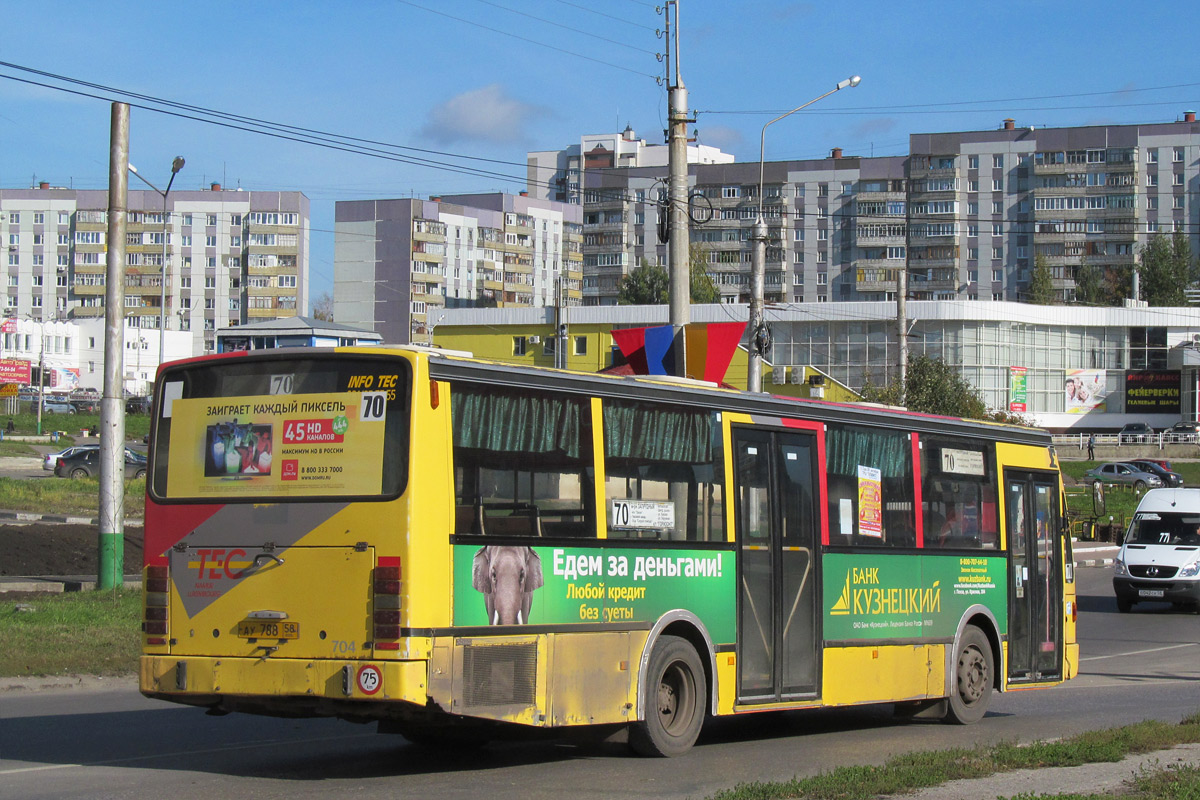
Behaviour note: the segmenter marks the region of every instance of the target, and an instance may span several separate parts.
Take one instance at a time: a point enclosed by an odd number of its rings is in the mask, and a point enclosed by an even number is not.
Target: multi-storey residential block
[[[1126,277],[1146,240],[1157,232],[1187,232],[1194,253],[1200,250],[1200,125],[1191,111],[1174,123],[1036,129],[1019,127],[1009,119],[997,130],[911,135],[908,156],[869,158],[846,156],[836,147],[826,159],[765,163],[762,199],[758,198],[759,164],[690,164],[691,242],[700,246],[725,303],[747,297],[752,250],[751,229],[760,210],[768,225],[765,300],[800,302],[894,300],[899,270],[907,266],[909,296],[914,299],[1021,300],[1026,296],[1036,258],[1044,259],[1061,300],[1074,300],[1076,271],[1085,264]],[[666,166],[617,167],[588,169],[584,177],[584,302],[588,305],[615,304],[620,280],[643,259],[665,265],[666,248],[658,232]]]
[[[214,350],[214,330],[227,325],[294,316],[308,304],[309,200],[300,192],[223,191],[219,184],[212,184],[209,191],[173,190],[168,197],[164,220],[163,197],[155,192],[129,190],[127,204],[124,317],[128,328],[190,331],[194,355]],[[46,320],[64,318],[82,321],[104,317],[108,242],[107,191],[58,188],[44,183],[33,189],[0,189],[0,232],[8,246],[4,315]]]
[[[426,201],[412,199],[352,201],[336,203],[334,316],[338,321],[380,333],[387,342],[429,341],[439,308],[462,306],[506,306],[562,307],[581,304],[583,251],[581,207],[500,193],[441,197]]]
[[[527,153],[527,188],[530,196],[536,199],[581,204],[586,171],[618,167],[655,167],[665,169],[668,163],[669,147],[665,144],[651,144],[637,137],[632,128],[627,126],[622,133],[585,135],[579,142],[561,150],[537,151]],[[722,153],[718,148],[689,141],[687,148],[687,163],[700,164],[732,163],[735,159],[732,154]]]

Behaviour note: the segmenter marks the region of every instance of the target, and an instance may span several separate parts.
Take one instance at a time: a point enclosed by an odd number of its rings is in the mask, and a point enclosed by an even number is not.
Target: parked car
[[[42,406],[43,414],[75,414],[77,409],[68,401],[56,398],[44,398]]]
[[[139,413],[149,413],[151,404],[150,397],[131,397],[126,399],[125,405],[126,409],[126,413],[132,414]]]
[[[1098,482],[1109,484],[1120,484],[1131,485],[1140,490],[1144,490],[1148,488],[1159,488],[1163,486],[1163,481],[1158,475],[1140,468],[1136,465],[1124,462],[1108,462],[1085,472],[1085,479],[1093,483]]]
[[[58,460],[89,449],[98,449],[100,445],[74,445],[57,452],[44,455],[43,464],[43,469],[49,471],[55,470]]]
[[[94,414],[99,412],[99,401],[87,398],[72,398],[69,402],[75,408],[77,413],[90,413]]]
[[[1170,437],[1169,441],[1186,442],[1195,442],[1200,441],[1200,422],[1191,420],[1183,420],[1176,423],[1162,432]]]
[[[58,460],[55,469],[55,475],[59,477],[81,478],[86,477],[98,477],[100,470],[100,452],[98,448],[83,451]],[[144,478],[147,472],[147,460],[145,456],[126,448],[125,453],[125,478]]]
[[[1151,441],[1155,434],[1152,428],[1145,423],[1135,422],[1124,424],[1119,433],[1119,444],[1138,443],[1143,443]]]
[[[1147,459],[1131,459],[1128,463],[1150,472],[1158,476],[1162,480],[1164,488],[1179,487],[1183,485],[1183,479],[1180,474],[1169,469],[1169,461],[1165,468],[1161,462]]]

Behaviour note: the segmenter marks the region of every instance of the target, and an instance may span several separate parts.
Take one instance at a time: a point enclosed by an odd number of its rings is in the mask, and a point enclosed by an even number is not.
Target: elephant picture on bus
[[[472,585],[478,591],[483,593],[489,625],[519,625],[528,624],[534,591],[544,585],[541,559],[530,546],[486,546],[479,549],[474,556]]]

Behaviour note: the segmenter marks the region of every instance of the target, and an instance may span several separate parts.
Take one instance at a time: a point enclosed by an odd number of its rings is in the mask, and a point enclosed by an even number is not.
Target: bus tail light
[[[146,566],[143,582],[144,590],[143,594],[144,600],[142,630],[147,636],[146,645],[166,645],[169,619],[169,583],[168,568],[162,565]]]
[[[398,558],[380,558],[373,575],[373,637],[375,650],[399,650],[398,640],[401,636],[400,616],[402,583],[400,562]]]

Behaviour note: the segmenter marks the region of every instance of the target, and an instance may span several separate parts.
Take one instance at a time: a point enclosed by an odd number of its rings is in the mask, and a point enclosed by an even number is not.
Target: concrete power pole
[[[110,167],[108,209],[105,314],[104,378],[100,422],[99,554],[98,589],[112,589],[123,584],[124,462],[125,422],[123,401],[124,299],[123,280],[126,246],[129,133],[129,106],[124,103],[112,103],[110,130]]]
[[[911,161],[905,179],[905,252],[904,265],[897,270],[897,284],[896,301],[897,313],[898,367],[899,404],[906,405],[906,388],[908,351],[908,323],[906,309],[913,220],[911,209],[912,198],[911,183]]]
[[[673,328],[675,372],[677,376],[686,377],[686,348],[684,329],[690,321],[690,239],[688,205],[687,125],[695,119],[689,119],[687,91],[679,70],[678,28],[679,0],[668,0],[666,11],[667,15],[669,126],[668,134],[669,150],[669,232],[668,253],[670,282],[669,287],[669,321]],[[674,57],[672,81],[671,42],[674,34]],[[670,11],[674,7],[674,27],[671,26]]]

